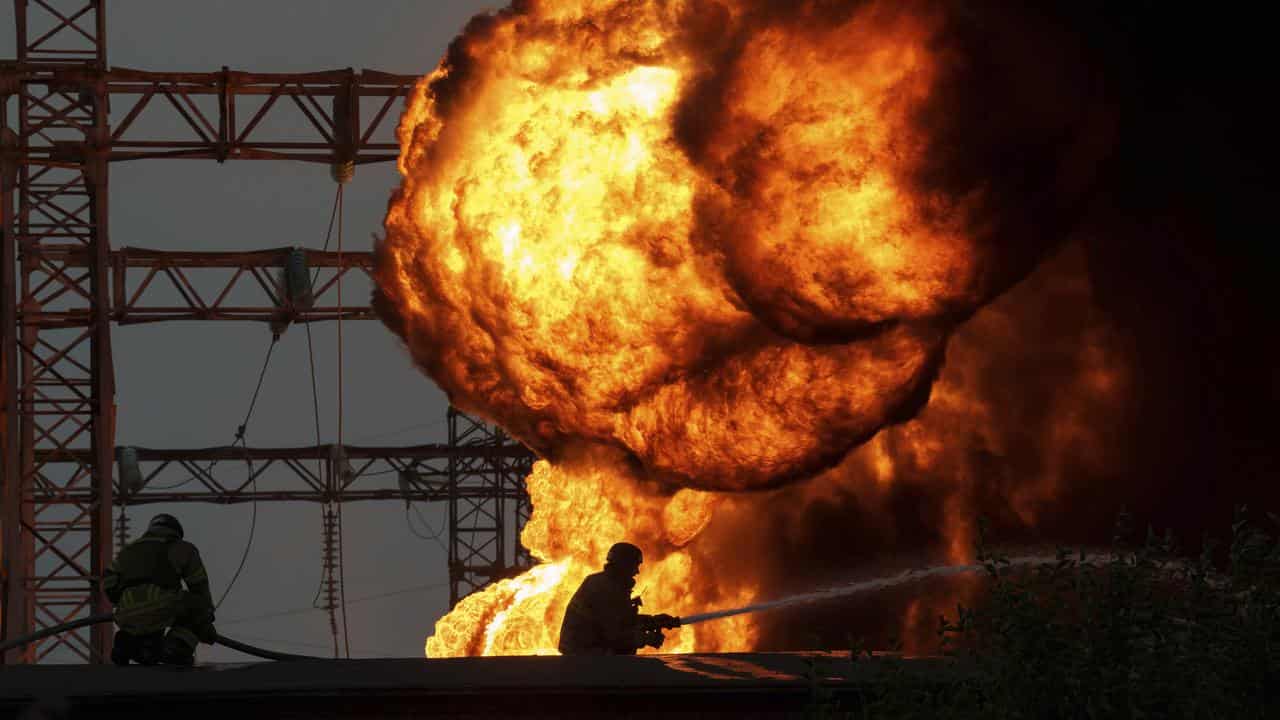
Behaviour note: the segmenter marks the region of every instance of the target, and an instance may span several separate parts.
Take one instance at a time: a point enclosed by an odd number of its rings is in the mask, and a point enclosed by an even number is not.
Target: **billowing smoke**
[[[657,562],[640,579],[654,608],[679,613],[781,593],[905,563],[967,558],[976,516],[986,515],[1004,538],[1037,543],[1102,540],[1121,505],[1192,535],[1227,519],[1232,502],[1275,499],[1275,339],[1262,306],[1267,275],[1248,244],[1276,199],[1264,191],[1248,139],[1265,134],[1231,105],[1258,91],[1257,57],[1190,51],[1178,38],[1240,34],[1239,21],[1083,1],[1025,8],[957,2],[581,1],[524,3],[475,19],[417,91],[401,124],[403,183],[392,202],[378,256],[376,306],[416,360],[459,407],[497,421],[550,460],[531,480],[536,515],[524,540],[546,564],[538,571],[470,598],[436,627],[437,654],[546,651],[572,585],[595,566],[610,541],[632,538]],[[948,587],[736,626],[717,635],[710,622],[674,645],[683,650],[799,647],[908,630],[919,647],[964,588]]]
[[[568,445],[583,441],[615,445],[667,484],[720,490],[765,489],[809,476],[831,466],[886,425],[912,417],[924,404],[956,324],[1025,274],[1067,236],[1108,139],[1086,61],[1048,22],[1012,10],[971,15],[961,4],[914,2],[615,2],[529,3],[474,21],[422,87],[402,125],[404,184],[392,206],[379,262],[380,309],[420,363],[460,407],[493,419],[552,460]],[[1022,62],[1052,47],[1054,62]]]
[[[950,340],[946,362],[927,407],[909,422],[889,428],[812,482],[780,489],[733,524],[722,523],[734,546],[753,559],[774,594],[804,590],[857,576],[939,563],[971,561],[978,517],[985,517],[998,541],[1044,549],[1059,541],[1093,542],[1107,536],[1124,487],[1131,483],[1127,437],[1134,423],[1130,407],[1134,383],[1134,348],[1096,305],[1082,245],[1074,242],[1049,259],[1028,278],[974,315]],[[789,648],[810,646],[812,634],[842,643],[847,635],[860,636],[883,648],[897,635],[916,651],[935,646],[938,614],[954,614],[956,602],[969,600],[974,578],[961,577],[884,594],[762,618],[762,646]],[[1115,507],[1099,504],[1099,498],[1117,498]],[[1090,505],[1110,508],[1105,512],[1087,512]],[[755,505],[751,496],[736,502]]]

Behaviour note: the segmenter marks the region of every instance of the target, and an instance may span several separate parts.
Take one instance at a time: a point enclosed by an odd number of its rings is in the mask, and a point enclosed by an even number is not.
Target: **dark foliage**
[[[1171,537],[1151,534],[1135,548],[1126,544],[1128,517],[1122,516],[1113,550],[1103,556],[1060,550],[1056,561],[1029,569],[1014,566],[1007,557],[981,549],[980,559],[990,580],[990,590],[975,608],[958,607],[956,617],[939,619],[943,645],[961,671],[954,682],[922,684],[909,681],[900,664],[891,664],[886,677],[849,710],[818,687],[808,710],[813,717],[846,718],[1280,718],[1280,539],[1247,520],[1243,508],[1237,513],[1230,544],[1224,548],[1207,540],[1198,557],[1179,553]],[[863,662],[868,653],[854,649],[853,662]],[[1280,526],[1280,518],[1269,514],[1271,527]]]

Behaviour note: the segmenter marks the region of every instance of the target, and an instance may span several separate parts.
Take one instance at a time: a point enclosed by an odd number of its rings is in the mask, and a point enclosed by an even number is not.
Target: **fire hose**
[[[114,617],[109,613],[103,613],[54,626],[10,640],[0,643],[0,653],[15,649],[57,634],[89,626],[113,621]],[[322,660],[326,658],[277,652],[253,646],[225,637],[220,634],[215,634],[217,644],[263,659],[278,661]]]

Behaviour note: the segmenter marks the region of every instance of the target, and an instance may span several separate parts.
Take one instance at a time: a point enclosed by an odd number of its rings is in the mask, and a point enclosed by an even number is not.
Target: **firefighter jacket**
[[[558,646],[561,654],[634,654],[644,643],[641,625],[645,616],[638,614],[638,603],[631,599],[632,580],[603,571],[588,576],[570,600],[562,624]]]
[[[174,623],[179,614],[188,615],[194,612],[212,619],[213,604],[206,571],[196,547],[165,528],[153,528],[137,540],[124,546],[103,578],[103,590],[116,607],[115,620],[122,630],[138,635],[160,632]]]

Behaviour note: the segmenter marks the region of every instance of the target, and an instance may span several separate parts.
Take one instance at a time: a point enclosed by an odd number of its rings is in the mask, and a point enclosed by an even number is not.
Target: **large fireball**
[[[494,636],[499,608],[540,596],[536,621],[554,627],[566,596],[547,590],[577,582],[612,541],[628,537],[656,556],[653,571],[670,580],[689,573],[704,508],[676,488],[729,491],[775,488],[831,467],[886,425],[908,419],[926,403],[953,328],[1032,268],[1063,236],[1059,219],[1079,204],[1093,152],[1082,70],[1070,63],[1047,63],[1029,80],[974,29],[1000,34],[1010,23],[981,23],[947,3],[581,0],[574,2],[525,2],[473,21],[435,71],[419,83],[400,126],[402,186],[391,203],[378,256],[379,309],[419,363],[459,407],[499,423],[560,468],[563,483],[611,492],[599,466],[630,502],[601,516],[620,518],[616,527],[584,522],[594,516],[575,501],[563,509],[569,529],[557,540],[526,534],[525,543],[549,565],[498,589],[475,614],[490,633],[450,644],[451,653],[546,648],[555,634],[508,642]],[[535,534],[554,522],[547,504],[578,493],[540,488],[534,474]],[[699,601],[740,600],[753,587],[719,587]],[[988,172],[994,162],[1017,157],[1018,172]],[[1012,109],[992,118],[986,102],[998,95]],[[1035,35],[1043,28],[1025,23],[1018,33]]]

